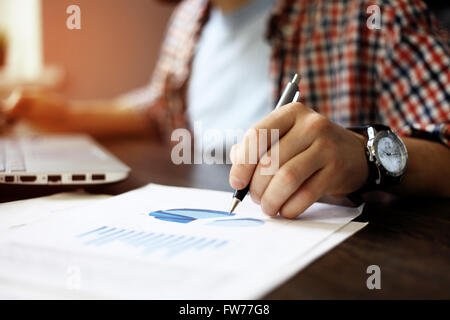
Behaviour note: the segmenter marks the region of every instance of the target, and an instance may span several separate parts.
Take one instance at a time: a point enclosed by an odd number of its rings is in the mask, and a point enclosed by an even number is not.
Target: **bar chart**
[[[131,230],[109,226],[102,226],[77,235],[76,238],[80,239],[85,246],[99,247],[111,245],[114,243],[119,243],[139,251],[140,255],[146,256],[154,253],[161,252],[165,257],[170,258],[191,250],[199,251],[206,250],[217,250],[225,246],[228,242],[227,240],[213,239],[213,238],[172,234],[157,232],[140,232],[136,230]]]

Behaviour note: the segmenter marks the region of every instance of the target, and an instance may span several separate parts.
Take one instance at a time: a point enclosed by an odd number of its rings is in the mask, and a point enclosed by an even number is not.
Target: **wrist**
[[[355,153],[355,157],[357,158],[356,164],[357,162],[357,169],[355,173],[358,178],[358,182],[351,192],[355,192],[359,190],[364,187],[367,183],[369,179],[369,165],[367,155],[367,146],[368,138],[363,135],[353,131],[349,130],[354,137],[355,137],[358,144],[358,149]]]

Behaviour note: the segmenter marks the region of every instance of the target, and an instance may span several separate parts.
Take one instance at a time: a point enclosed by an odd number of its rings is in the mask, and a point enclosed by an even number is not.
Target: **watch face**
[[[380,136],[376,138],[375,149],[379,163],[381,164],[388,173],[394,176],[398,176],[404,173],[407,163],[407,156],[406,149],[403,143],[398,136],[391,132],[380,132]]]

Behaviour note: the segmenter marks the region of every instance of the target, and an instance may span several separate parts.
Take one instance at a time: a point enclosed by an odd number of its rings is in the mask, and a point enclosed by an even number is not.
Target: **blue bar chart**
[[[176,256],[188,251],[218,250],[228,244],[227,240],[199,236],[188,236],[188,235],[157,231],[153,232],[149,231],[145,231],[132,230],[125,228],[104,225],[76,235],[83,245],[93,247],[105,247],[120,244],[137,251],[139,255],[146,256],[159,253],[168,258]],[[262,226],[265,222],[263,220],[243,217],[239,218],[226,212],[202,209],[174,209],[154,211],[148,214],[151,218],[170,223],[181,224],[187,224],[197,220],[203,220],[202,225],[208,228],[213,227],[241,228]]]
[[[170,258],[190,250],[194,250],[198,251],[205,250],[216,250],[225,246],[229,241],[204,237],[181,235],[157,232],[140,232],[136,230],[130,230],[107,226],[102,226],[77,235],[75,236],[82,241],[83,245],[96,247],[100,247],[110,245],[114,243],[120,243],[135,249],[139,251],[139,254],[145,256],[157,252],[164,251],[165,257]]]

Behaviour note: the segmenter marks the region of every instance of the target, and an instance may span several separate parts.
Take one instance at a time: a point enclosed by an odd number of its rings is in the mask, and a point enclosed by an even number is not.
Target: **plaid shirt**
[[[272,48],[270,69],[274,102],[280,97],[281,91],[295,72],[301,76],[300,88],[303,103],[343,126],[381,123],[389,126],[400,134],[418,136],[442,142],[450,146],[450,48],[446,32],[440,29],[423,2],[414,0],[378,1],[350,0],[346,1],[326,0],[281,0],[274,6],[267,32],[267,38]],[[144,108],[153,124],[169,133],[174,128],[188,126],[185,115],[186,107],[186,93],[194,51],[202,29],[207,20],[211,5],[205,0],[185,0],[176,9],[171,19],[160,57],[149,85],[125,96],[136,106]],[[371,14],[366,9],[375,3],[381,10],[381,29],[368,28],[367,21]]]

